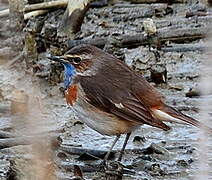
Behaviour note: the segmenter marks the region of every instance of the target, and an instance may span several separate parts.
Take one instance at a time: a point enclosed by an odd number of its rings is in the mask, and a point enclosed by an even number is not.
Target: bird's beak
[[[56,62],[63,63],[61,64],[67,63],[66,59],[62,56],[55,56],[51,55],[47,57],[49,59]]]

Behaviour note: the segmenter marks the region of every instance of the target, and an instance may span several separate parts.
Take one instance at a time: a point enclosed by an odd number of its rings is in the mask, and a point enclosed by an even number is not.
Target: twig
[[[26,12],[34,11],[37,10],[41,10],[55,8],[65,8],[67,6],[68,0],[60,0],[56,1],[48,2],[33,4],[34,5],[26,5],[23,11]],[[4,9],[6,10],[1,10],[0,13],[0,17],[4,17],[9,15],[9,9]]]
[[[34,10],[36,11],[29,12],[25,14],[24,15],[24,19],[27,20],[33,17],[35,17],[41,15],[42,15],[48,12],[48,10]]]
[[[27,12],[37,10],[46,9],[57,8],[66,7],[68,2],[68,0],[60,0],[56,1],[46,2],[34,4],[33,5],[29,5],[25,6],[24,11],[25,12]]]

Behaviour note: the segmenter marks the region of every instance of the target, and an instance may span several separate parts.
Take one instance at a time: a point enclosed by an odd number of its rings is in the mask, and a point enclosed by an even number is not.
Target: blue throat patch
[[[71,84],[73,80],[73,77],[76,73],[74,66],[70,65],[72,64],[65,63],[63,64],[64,66],[64,88],[67,89]]]

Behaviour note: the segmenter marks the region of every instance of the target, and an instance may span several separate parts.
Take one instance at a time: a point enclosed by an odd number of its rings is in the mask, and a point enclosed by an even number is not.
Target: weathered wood
[[[31,4],[41,3],[45,0],[28,0],[28,3]]]
[[[105,45],[108,41],[108,38],[107,38],[95,37],[97,38],[86,40],[81,39],[83,40],[68,40],[68,47],[71,48],[78,45],[83,44],[90,44],[102,49],[103,49]]]
[[[211,15],[207,12],[203,12],[199,11],[201,12],[197,11],[188,11],[187,13],[186,11],[186,16],[185,17],[187,18],[195,16],[204,16]]]
[[[107,153],[107,151],[95,150],[91,149],[87,149],[77,148],[65,146],[61,146],[60,149],[61,150],[70,154],[77,155],[89,154],[98,158],[99,158],[103,159]],[[113,150],[110,154],[110,157],[109,158],[113,157],[115,153]]]
[[[68,3],[66,10],[64,14],[61,22],[59,26],[59,31],[63,33],[68,37],[71,39],[73,39],[76,33],[81,29],[81,25],[83,21],[84,17],[85,14],[89,7],[88,5],[89,5],[90,0],[79,0],[77,1],[73,0],[69,0]]]
[[[182,44],[178,45],[175,45],[167,47],[163,47],[160,49],[164,52],[183,52],[194,51],[198,51],[202,52],[205,51],[206,47],[205,45],[193,44]]]
[[[23,8],[23,12],[28,12],[40,10],[47,10],[57,8],[65,8],[67,6],[68,2],[68,0],[59,0],[55,1],[47,2],[39,3],[35,4],[27,5],[24,7]],[[4,9],[6,10],[1,10],[0,13],[0,17],[4,17],[9,15],[9,9]],[[29,15],[27,15],[26,19],[30,18],[29,17]]]
[[[203,38],[205,37],[207,33],[211,31],[211,27],[199,27],[193,28],[195,27],[176,28],[172,27],[168,27],[168,28],[159,29],[157,34],[155,36],[159,41],[163,42],[167,41],[176,42],[188,42]],[[135,35],[121,35],[117,38],[117,42],[114,44],[118,47],[122,48],[131,47],[135,47],[143,45],[148,45],[150,42],[150,38],[143,33],[139,33]],[[69,40],[68,43],[68,47],[70,48],[76,45],[83,44],[90,44],[101,48],[110,40],[107,38],[95,38],[97,39],[79,40],[73,40],[75,41]]]
[[[50,11],[46,10],[34,10],[36,11],[29,12],[24,14],[24,20],[27,20],[33,17],[39,16],[47,13],[48,12]]]
[[[156,83],[156,84],[165,83],[167,82],[167,70],[165,65],[161,64],[158,64],[151,66],[150,70],[151,74],[151,76],[150,74],[152,81]]]
[[[95,172],[102,171],[104,169],[103,164],[99,164],[91,163],[90,164],[80,165],[78,165],[82,172],[86,173],[87,172]],[[62,162],[61,161],[57,163],[58,167],[65,169],[67,171],[72,171],[73,173],[75,165],[71,164],[72,163]],[[123,170],[123,174],[130,174],[132,175],[136,173],[132,170],[125,168]]]
[[[148,3],[150,4],[153,3],[167,3],[171,4],[176,3],[185,3],[188,1],[186,0],[127,0],[133,3],[146,3],[144,4]]]
[[[26,5],[24,9],[24,12],[28,12],[31,11],[44,9],[57,8],[65,8],[67,6],[68,0],[60,0],[56,1],[53,1],[41,3],[30,5]]]
[[[211,24],[212,22],[212,17],[209,13],[207,16],[201,16],[190,18],[179,18],[179,17],[175,19],[175,17],[173,20],[173,18],[166,20],[154,20],[154,21],[156,25],[157,29],[165,28],[173,26],[178,27],[186,27],[191,26],[195,27],[196,24],[201,25],[206,26]]]

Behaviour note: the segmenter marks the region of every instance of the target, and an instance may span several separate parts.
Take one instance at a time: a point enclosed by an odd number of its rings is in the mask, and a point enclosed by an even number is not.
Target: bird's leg
[[[127,133],[123,146],[120,152],[120,154],[118,160],[119,161],[121,161],[122,157],[123,154],[128,141],[131,134],[131,132],[129,133]]]
[[[120,135],[117,135],[114,141],[113,142],[113,143],[109,150],[105,156],[103,162],[105,162],[108,158],[113,148],[119,139],[120,137]]]

